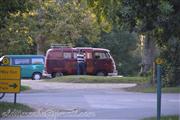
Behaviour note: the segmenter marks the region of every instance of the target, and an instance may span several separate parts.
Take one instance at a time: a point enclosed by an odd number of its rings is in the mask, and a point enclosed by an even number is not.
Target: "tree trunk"
[[[44,35],[40,34],[36,37],[37,51],[37,55],[44,55],[45,53],[44,47],[46,38]]]
[[[155,69],[157,69],[157,65],[156,64],[154,60],[152,70],[152,75],[151,84],[153,85],[157,82],[157,78],[156,80],[157,77],[156,74],[157,70]]]
[[[153,62],[155,57],[155,53],[156,51],[155,46],[152,35],[149,33],[147,34],[145,35],[147,36],[142,36],[141,38],[141,42],[144,42],[142,43],[143,47],[142,56],[142,61],[140,74],[143,75],[147,75],[150,71],[153,65]]]

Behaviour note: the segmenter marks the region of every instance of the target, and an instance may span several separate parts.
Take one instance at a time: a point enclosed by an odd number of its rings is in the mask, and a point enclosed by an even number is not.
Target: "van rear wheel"
[[[53,78],[57,77],[56,76],[56,73],[52,73],[51,76]]]
[[[34,73],[32,77],[33,80],[40,80],[42,76],[41,73]]]
[[[61,73],[56,73],[56,77],[64,76],[63,75],[63,73],[59,72]]]
[[[97,72],[96,75],[99,76],[106,76],[106,73],[101,71],[99,72]]]

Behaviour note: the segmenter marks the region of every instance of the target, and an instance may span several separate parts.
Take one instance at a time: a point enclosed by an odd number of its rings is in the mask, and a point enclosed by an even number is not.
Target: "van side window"
[[[71,59],[71,52],[65,52],[63,53],[64,59]]]
[[[30,59],[26,58],[15,58],[14,61],[15,65],[25,65],[30,64]]]
[[[103,52],[95,52],[94,54],[94,58],[97,59],[105,59],[109,58],[108,54]]]
[[[56,51],[52,51],[54,52],[50,52],[49,56],[51,59],[62,58],[63,58],[62,52]]]
[[[73,54],[73,58],[76,59],[77,59],[77,52],[74,52]]]
[[[92,53],[88,52],[86,54],[86,59],[92,59]]]
[[[43,58],[32,58],[32,64],[44,64],[44,62]]]
[[[88,52],[85,53],[86,59],[92,59],[92,53]],[[77,59],[77,52],[74,52],[73,54],[73,58],[76,59]]]

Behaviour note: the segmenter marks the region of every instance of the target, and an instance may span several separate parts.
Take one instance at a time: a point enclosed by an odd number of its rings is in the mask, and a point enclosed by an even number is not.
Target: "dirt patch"
[[[121,84],[119,83],[64,83],[54,82],[50,83],[52,82],[47,82],[40,80],[36,81],[32,80],[22,80],[22,85],[26,85],[31,87],[33,91],[34,90],[38,90],[39,91],[46,90],[44,91],[55,90],[72,89],[108,89],[121,88],[119,89],[124,88],[126,88],[136,86],[136,84],[130,83],[126,84],[126,83]]]

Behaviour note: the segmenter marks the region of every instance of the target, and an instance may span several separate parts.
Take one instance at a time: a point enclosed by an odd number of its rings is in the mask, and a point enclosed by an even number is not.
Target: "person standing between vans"
[[[81,75],[81,74],[85,75],[86,74],[86,70],[85,57],[85,52],[84,54],[83,49],[82,51],[81,49],[77,55],[77,75]]]

